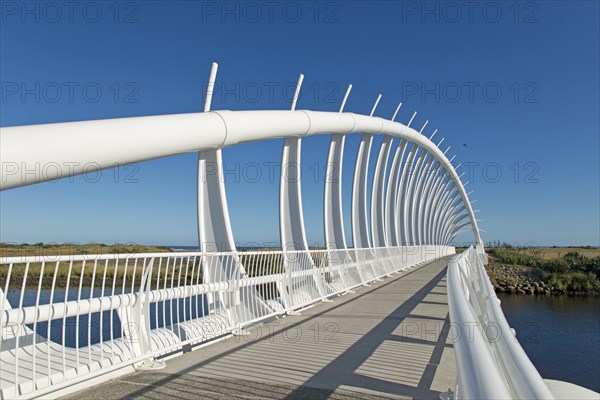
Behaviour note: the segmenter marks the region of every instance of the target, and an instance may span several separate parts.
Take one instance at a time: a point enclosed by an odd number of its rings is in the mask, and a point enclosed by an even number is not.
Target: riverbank
[[[129,255],[143,253],[168,253],[172,252],[171,248],[163,246],[151,246],[136,244],[115,244],[109,245],[100,243],[78,244],[69,243],[59,244],[38,243],[34,244],[22,244],[0,243],[0,261],[4,261],[8,258],[16,258],[10,271],[11,282],[16,283],[16,288],[20,288],[27,270],[27,278],[24,283],[27,288],[32,289],[39,287],[40,275],[44,273],[44,279],[41,279],[41,289],[49,289],[53,287],[65,288],[71,277],[75,279],[71,284],[81,282],[83,287],[90,287],[95,278],[97,282],[102,280],[104,273],[110,288],[113,282],[119,288],[126,281],[134,281],[141,282],[141,276],[143,269],[133,267],[127,268],[126,264],[118,267],[114,260],[108,260],[100,264],[98,268],[94,268],[93,257],[90,257],[87,263],[81,261],[65,262],[58,263],[54,262],[57,256],[87,255],[91,256],[99,254],[118,254]],[[9,271],[9,268],[0,268],[0,287],[4,288]],[[22,260],[26,257],[38,257],[47,261],[45,263],[37,262],[30,262],[28,266]]]
[[[485,248],[488,255],[489,263],[486,268],[492,284],[497,293],[539,295],[600,295],[600,249],[587,247],[551,248],[524,248],[494,247],[496,248]]]
[[[11,257],[26,257],[30,256],[45,257],[73,255],[117,254],[134,254],[139,253],[170,252],[174,251],[170,247],[164,246],[151,246],[132,243],[118,243],[110,245],[99,243],[78,244],[72,243],[64,243],[60,244],[48,243],[41,243],[31,244],[25,243],[21,244],[5,243],[0,243],[0,257],[4,258]]]

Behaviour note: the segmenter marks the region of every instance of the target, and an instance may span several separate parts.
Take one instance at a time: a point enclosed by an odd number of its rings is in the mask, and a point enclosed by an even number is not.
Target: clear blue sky
[[[367,114],[378,93],[384,94],[376,114],[389,118],[400,100],[405,101],[397,120],[406,123],[414,110],[419,111],[414,127],[429,119],[428,134],[436,127],[458,161],[472,166],[463,179],[470,178],[484,239],[544,245],[600,245],[599,189],[599,109],[599,3],[595,1],[489,2],[390,2],[347,1],[327,2],[200,2],[186,1],[80,2],[71,8],[63,3],[2,1],[0,38],[1,126],[202,111],[203,88],[212,61],[220,62],[214,109],[286,109],[299,72],[306,76],[298,108],[337,110],[347,83],[355,85],[346,110]],[[138,242],[148,244],[194,245],[196,240],[195,153],[140,164],[132,168],[12,190],[0,193],[1,242]],[[281,140],[226,148],[227,188],[235,238],[240,244],[278,242],[278,170],[272,166],[280,162]],[[303,192],[307,233],[310,244],[323,242],[322,211],[323,176],[329,137],[325,135],[303,141]],[[343,183],[346,194],[350,190],[353,164],[347,163]],[[357,152],[357,135],[348,139],[346,161]],[[459,243],[472,240],[470,234],[458,238]],[[344,213],[349,214],[350,202],[345,202]]]

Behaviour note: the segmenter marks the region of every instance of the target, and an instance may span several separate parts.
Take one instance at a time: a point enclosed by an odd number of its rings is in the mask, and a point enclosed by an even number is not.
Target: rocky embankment
[[[486,268],[492,284],[497,293],[521,294],[534,295],[578,295],[599,294],[594,291],[573,291],[557,288],[543,281],[534,269],[521,266],[498,264],[491,260],[490,263]]]
[[[497,293],[502,293],[525,294],[538,295],[565,294],[564,291],[547,284],[543,281],[531,276],[526,271],[520,270],[511,266],[505,266],[501,265],[492,267],[494,270],[494,275],[490,274],[490,279],[494,288]]]

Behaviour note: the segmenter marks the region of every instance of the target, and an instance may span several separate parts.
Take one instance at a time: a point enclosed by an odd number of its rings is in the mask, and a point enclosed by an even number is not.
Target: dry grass
[[[117,254],[127,254],[156,252],[165,253],[172,252],[172,249],[164,246],[150,246],[135,244],[118,244],[108,245],[99,243],[81,244],[72,244],[68,243],[62,244],[45,244],[41,243],[35,244],[18,244],[0,243],[0,258],[13,257],[40,256],[47,257],[69,255]]]
[[[572,252],[577,252],[587,257],[592,258],[600,256],[600,248],[582,247],[543,247],[538,248],[514,248],[515,251],[542,258],[547,260],[561,257],[566,254]]]
[[[200,270],[200,258],[172,258],[171,248],[130,244],[104,245],[100,244],[80,245],[63,244],[59,245],[22,245],[0,244],[0,261],[8,257],[17,257],[36,256],[46,258],[46,263],[31,262],[28,267],[24,262],[14,262],[10,272],[9,290],[19,290],[24,284],[27,289],[41,289],[73,287],[100,287],[104,284],[106,288],[116,287],[138,288],[144,271],[143,265],[148,259],[130,257],[131,254],[162,253],[161,257],[155,259],[151,279],[152,284],[158,281],[162,284],[167,280],[167,286],[173,285],[177,286],[202,282],[203,271]],[[250,277],[283,272],[282,255],[275,253],[269,255],[253,256],[241,251],[239,260]],[[97,254],[120,254],[124,256],[119,261],[91,258],[85,261],[62,261],[57,264],[54,257],[60,255],[94,255]],[[4,290],[9,270],[9,264],[0,265],[0,289]],[[221,262],[229,269],[234,262],[234,258],[224,257],[207,261],[208,263]],[[315,262],[320,262],[318,253]]]

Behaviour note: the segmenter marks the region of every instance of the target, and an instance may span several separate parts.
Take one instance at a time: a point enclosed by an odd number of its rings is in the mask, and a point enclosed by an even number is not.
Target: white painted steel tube
[[[261,111],[218,111],[199,113],[113,119],[0,128],[0,154],[2,178],[0,182],[0,189],[4,190],[126,164],[208,149],[214,149],[241,143],[274,138],[299,137],[316,134],[358,132],[396,136],[415,143],[429,152],[444,166],[455,183],[465,204],[469,204],[467,194],[445,155],[433,142],[413,129],[399,123],[376,117],[350,113],[326,112],[300,110],[296,111],[265,110]],[[468,208],[476,241],[482,243],[475,218],[469,205]]]

